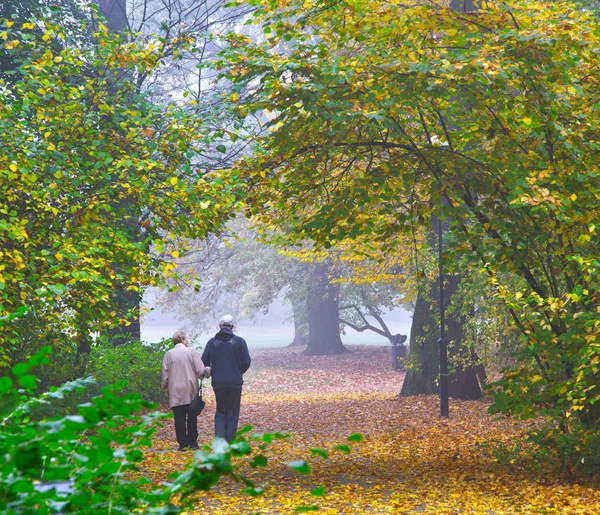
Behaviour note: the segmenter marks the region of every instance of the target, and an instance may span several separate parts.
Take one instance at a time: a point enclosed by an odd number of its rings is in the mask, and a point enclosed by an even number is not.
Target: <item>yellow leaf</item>
[[[175,186],[177,184],[178,180],[178,178],[176,177],[171,177],[170,180],[171,185]]]
[[[16,172],[18,169],[17,165],[13,163],[12,162],[9,166],[10,170],[13,170],[11,171]]]
[[[572,201],[576,201],[578,197],[577,196],[576,194],[572,194],[570,197],[570,198]]]
[[[62,261],[63,259],[63,257],[61,253],[59,252],[58,251],[55,255],[55,256],[58,261]]]

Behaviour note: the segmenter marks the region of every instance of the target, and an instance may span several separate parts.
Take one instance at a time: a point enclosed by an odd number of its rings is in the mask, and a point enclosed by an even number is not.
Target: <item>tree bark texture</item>
[[[347,350],[342,343],[340,335],[339,308],[339,285],[330,283],[328,266],[324,263],[315,263],[309,281],[307,305],[308,315],[308,344],[304,354],[311,355],[330,355],[341,354]]]
[[[413,316],[409,353],[409,362],[416,365],[409,368],[406,374],[400,394],[401,397],[424,394],[438,394],[437,378],[439,373],[439,324],[434,315],[434,309],[439,309],[438,302],[430,302],[427,297],[438,299],[438,288],[436,283],[429,288],[430,296],[420,294],[417,299]],[[462,344],[464,336],[462,319],[454,313],[446,312],[446,338],[448,342],[448,350],[451,366],[454,370],[449,376],[449,397],[456,399],[469,400],[480,399],[483,395],[477,376],[477,368],[473,366],[460,364],[471,362],[471,349],[466,349]],[[445,303],[447,308],[453,295],[456,291],[460,281],[460,276],[453,275],[446,278],[445,285]]]

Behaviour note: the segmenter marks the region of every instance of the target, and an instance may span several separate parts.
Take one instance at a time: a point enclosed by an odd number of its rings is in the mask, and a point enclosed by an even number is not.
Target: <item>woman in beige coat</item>
[[[186,334],[182,331],[178,331],[173,336],[174,347],[165,353],[162,366],[162,387],[168,391],[169,405],[173,412],[176,437],[181,452],[187,449],[198,449],[198,443],[197,416],[189,413],[189,406],[198,393],[199,389],[198,380],[204,377],[205,369],[198,351],[189,347]]]

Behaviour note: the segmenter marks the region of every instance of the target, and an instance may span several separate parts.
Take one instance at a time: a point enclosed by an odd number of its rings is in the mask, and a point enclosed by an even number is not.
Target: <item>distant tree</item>
[[[339,331],[344,323],[352,324],[352,315],[341,318],[339,311],[340,303],[351,302],[356,309],[371,310],[382,322],[383,306],[391,308],[397,305],[394,287],[358,286],[348,282],[350,276],[357,271],[335,259],[335,255],[313,254],[309,249],[284,251],[275,245],[265,243],[243,218],[238,218],[228,225],[227,229],[204,240],[192,243],[188,253],[178,260],[177,276],[170,280],[170,288],[159,293],[158,302],[161,307],[175,313],[178,318],[189,321],[191,326],[201,330],[211,326],[220,313],[227,311],[239,317],[251,318],[260,313],[266,313],[271,304],[281,297],[289,303],[295,330],[293,345],[307,345],[306,353],[325,354],[344,352]]]

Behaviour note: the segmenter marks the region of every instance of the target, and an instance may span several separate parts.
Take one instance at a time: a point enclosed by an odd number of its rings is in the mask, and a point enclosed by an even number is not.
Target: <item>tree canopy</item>
[[[81,331],[87,335],[118,322],[125,314],[117,312],[109,294],[118,284],[129,284],[132,289],[156,283],[173,268],[172,261],[178,254],[178,237],[202,237],[228,215],[224,206],[231,203],[235,175],[205,174],[194,159],[212,137],[205,121],[181,104],[149,102],[129,81],[119,80],[123,74],[151,74],[163,58],[152,39],[129,42],[110,32],[100,23],[89,40],[73,39],[51,20],[32,19],[18,24],[10,20],[0,21],[1,54],[19,65],[6,75],[17,78],[14,82],[0,81],[0,131],[7,136],[0,143],[0,205],[1,219],[0,316],[27,305],[29,313],[22,324],[11,324],[11,331],[26,341],[31,333],[36,341],[52,341]],[[127,231],[128,219],[141,231]],[[135,198],[135,211],[126,205]]]
[[[249,209],[266,222],[294,227],[294,238],[310,238],[327,247],[344,238],[366,235],[394,246],[395,235],[429,223],[432,216],[450,220],[448,270],[483,268],[523,336],[517,365],[495,386],[495,409],[527,416],[551,413],[562,419],[597,420],[598,346],[598,246],[595,234],[598,217],[598,81],[599,27],[591,15],[568,3],[517,2],[501,4],[484,1],[476,12],[461,13],[432,4],[402,5],[360,0],[262,3],[255,22],[263,26],[265,41],[257,43],[233,34],[222,61],[223,75],[250,93],[237,99],[240,116],[261,112],[271,117],[270,132],[257,140],[256,155],[240,164],[240,171],[250,184]]]

